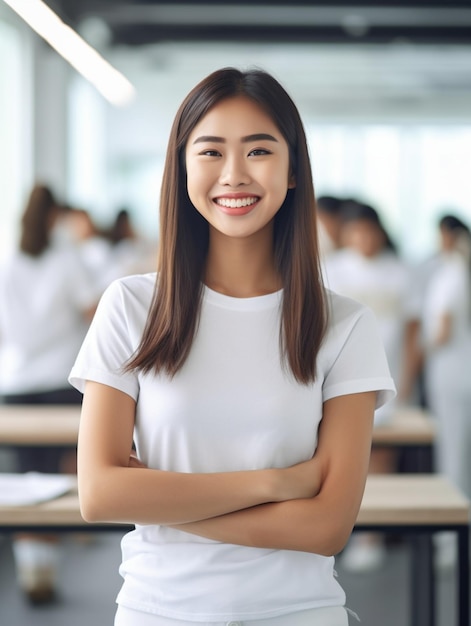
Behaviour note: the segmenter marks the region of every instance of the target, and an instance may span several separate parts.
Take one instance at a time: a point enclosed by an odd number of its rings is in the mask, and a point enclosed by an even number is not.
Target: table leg
[[[435,626],[435,586],[433,556],[432,533],[420,533],[410,536],[411,558],[411,626]]]
[[[458,626],[468,626],[470,622],[470,600],[469,596],[470,592],[470,579],[469,572],[470,564],[469,541],[469,527],[461,527],[457,530],[458,550],[458,578],[457,582],[458,592],[458,613],[457,622]]]

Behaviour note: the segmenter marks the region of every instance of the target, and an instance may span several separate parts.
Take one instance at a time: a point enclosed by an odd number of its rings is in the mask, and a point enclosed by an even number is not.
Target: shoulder
[[[329,289],[325,289],[325,293],[327,305],[328,317],[328,330],[332,330],[341,326],[353,324],[361,317],[373,315],[372,311],[368,307],[349,297],[341,295]]]
[[[111,282],[111,283],[104,292],[115,295],[120,294],[124,297],[130,299],[151,299],[155,288],[157,275],[154,271],[153,273],[138,274],[121,277]]]
[[[123,277],[115,280],[107,287],[100,299],[91,327],[91,334],[98,342],[114,342],[115,347],[122,344],[131,345],[135,348],[139,342],[147,319],[155,285],[155,274],[142,274]]]
[[[5,283],[14,285],[18,282],[23,282],[36,276],[38,263],[37,263],[36,259],[18,250],[14,250],[3,257],[0,264],[0,279]]]
[[[451,257],[446,259],[437,270],[431,280],[431,286],[435,289],[442,289],[448,292],[460,290],[466,291],[469,283],[469,270],[464,260],[456,257]]]
[[[14,253],[10,252],[5,254],[1,255],[0,260],[0,273],[3,274],[8,271],[8,269],[14,262],[14,260],[18,253]]]
[[[378,326],[377,319],[371,308],[350,297],[344,296],[330,290],[326,289],[326,297],[328,317],[328,323],[323,346],[329,353],[332,349],[334,353],[341,349],[345,342],[350,341],[355,338],[358,341],[362,342],[374,337],[378,332]]]
[[[148,310],[153,296],[156,282],[156,273],[148,273],[146,274],[139,274],[127,276],[114,280],[106,289],[101,299],[100,305],[105,306],[120,305],[127,309],[135,308]]]

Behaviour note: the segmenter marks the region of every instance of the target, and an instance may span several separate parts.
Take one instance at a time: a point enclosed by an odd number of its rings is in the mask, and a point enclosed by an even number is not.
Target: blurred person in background
[[[471,274],[470,270],[471,254],[471,235],[469,227],[455,215],[448,214],[439,220],[440,248],[440,260],[428,282],[424,299],[423,322],[423,336],[425,355],[425,388],[428,405],[437,422],[438,434],[436,442],[436,470],[448,477],[467,497],[471,499],[471,389],[469,373],[469,364],[471,356]],[[437,561],[439,566],[445,567],[452,564],[456,557],[456,548],[453,537],[443,533],[438,539]]]
[[[58,226],[59,235],[63,243],[74,246],[77,250],[83,264],[89,275],[89,280],[93,282],[101,295],[110,282],[110,268],[112,263],[110,243],[105,235],[96,225],[89,212],[82,208],[68,206],[64,208],[63,218]]]
[[[368,306],[376,314],[391,373],[398,389],[398,398],[400,401],[403,386],[402,373],[404,369],[406,331],[411,315],[409,311],[410,286],[408,268],[398,255],[395,246],[381,221],[378,213],[373,207],[350,199],[343,204],[341,215],[342,222],[338,237],[339,248],[324,259],[324,274],[326,286],[336,292],[354,299]],[[345,568],[354,571],[367,571],[377,568],[383,563],[386,552],[383,540],[379,534],[362,533],[353,535],[342,556],[342,563]],[[372,448],[370,462],[370,473],[391,473],[397,470],[397,460],[393,451],[388,449]],[[375,424],[383,423],[392,416],[396,403],[390,403],[375,412]]]
[[[91,287],[88,276],[74,248],[57,243],[54,230],[62,218],[63,212],[58,205],[52,191],[46,186],[37,184],[31,191],[21,221],[21,233],[19,247],[4,262],[0,268],[0,402],[7,404],[72,404],[81,402],[81,395],[67,383],[67,377],[92,317],[98,297],[97,291]],[[19,584],[31,601],[37,603],[49,601],[54,597],[59,549],[56,537],[40,535],[20,535],[14,537],[13,548]],[[22,472],[35,471],[51,473],[64,471],[66,451],[58,447],[21,447],[16,450],[18,471]]]
[[[108,276],[109,281],[121,277],[129,275],[154,271],[157,263],[156,247],[155,242],[149,241],[139,234],[133,223],[132,215],[129,209],[123,207],[118,211],[111,227],[107,233],[107,236],[111,246],[110,265]]]
[[[410,267],[410,281],[411,287],[410,291],[409,308],[410,315],[406,329],[406,335],[405,348],[407,352],[404,364],[400,397],[403,402],[430,410],[425,387],[424,372],[424,351],[423,322],[424,300],[429,287],[430,280],[438,270],[443,260],[443,255],[440,250],[436,250]]]
[[[339,249],[341,245],[342,209],[344,201],[336,196],[324,195],[316,199],[318,223],[319,249],[322,259]]]

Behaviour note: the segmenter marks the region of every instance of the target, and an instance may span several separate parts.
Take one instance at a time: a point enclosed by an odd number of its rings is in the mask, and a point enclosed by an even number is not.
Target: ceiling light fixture
[[[112,104],[116,106],[123,106],[129,103],[135,96],[135,90],[132,84],[117,70],[113,67],[92,47],[71,28],[64,23],[42,0],[4,0],[28,25],[44,39],[85,78]]]

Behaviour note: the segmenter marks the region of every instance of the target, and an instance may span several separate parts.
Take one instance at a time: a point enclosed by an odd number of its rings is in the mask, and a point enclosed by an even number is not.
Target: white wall
[[[2,61],[0,69],[0,134],[2,138],[0,146],[0,187],[2,191],[0,206],[0,238],[1,252],[4,253],[16,245],[20,216],[32,185],[37,181],[49,184],[60,198],[67,193],[67,182],[68,137],[67,132],[67,98],[70,67],[48,46],[12,11],[3,2],[0,6],[0,57]]]
[[[17,244],[18,222],[25,196],[33,178],[32,127],[32,73],[31,34],[22,21],[5,4],[0,4],[0,78],[0,187],[1,191],[0,206],[0,256]]]
[[[68,89],[69,81],[72,71],[68,63],[63,60],[59,55],[37,36],[33,36],[33,76],[34,74],[32,101],[33,123],[33,132],[32,143],[34,147],[33,158],[33,171],[34,179],[50,185],[60,198],[66,194],[67,188],[68,134]]]

